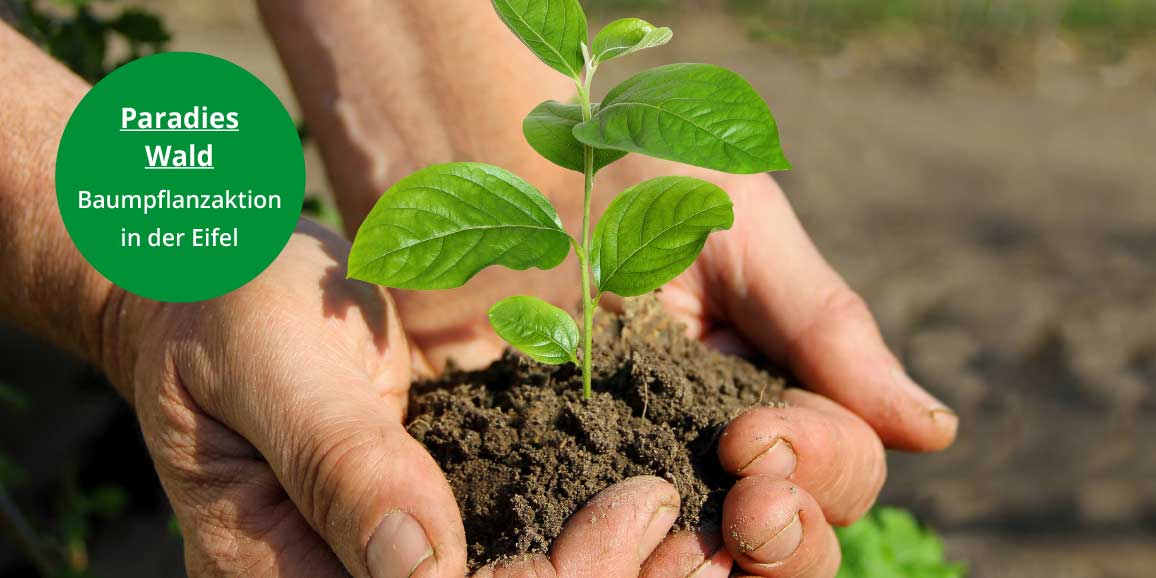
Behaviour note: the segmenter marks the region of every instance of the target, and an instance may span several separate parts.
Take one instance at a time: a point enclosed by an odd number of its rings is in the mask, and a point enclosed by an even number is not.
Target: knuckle
[[[255,452],[248,444],[215,422],[198,407],[177,379],[164,378],[153,399],[147,406],[140,406],[142,431],[149,449],[161,473],[187,490],[203,492],[240,483],[248,477]]]
[[[809,315],[804,316],[800,325],[791,332],[788,341],[788,348],[800,353],[810,350],[817,354],[828,349],[824,346],[836,340],[845,340],[849,332],[859,332],[865,329],[874,330],[875,324],[867,302],[839,278],[827,289],[820,294],[812,306]]]
[[[205,441],[196,434],[199,419],[196,412],[170,387],[162,387],[159,391],[153,408],[158,424],[142,422],[142,429],[150,451],[158,465],[183,483],[191,485],[215,485],[216,477],[208,466],[212,459],[205,447]]]
[[[384,460],[380,447],[381,438],[373,429],[357,428],[346,422],[305,440],[298,467],[297,494],[303,502],[300,507],[321,530],[355,522],[348,519],[351,513],[359,511],[357,499],[367,500],[372,498],[372,472],[379,471],[378,465]]]
[[[818,318],[838,322],[855,322],[872,321],[872,316],[868,304],[860,295],[845,284],[840,282],[821,299]]]

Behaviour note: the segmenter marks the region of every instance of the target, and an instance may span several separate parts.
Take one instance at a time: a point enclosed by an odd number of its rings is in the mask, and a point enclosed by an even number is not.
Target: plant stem
[[[593,315],[597,298],[591,294],[590,241],[590,222],[591,204],[594,176],[594,147],[584,145],[584,196],[582,230],[582,250],[579,255],[582,280],[583,336],[582,366],[583,384],[583,400],[589,400],[592,396],[592,343]],[[597,65],[588,61],[584,81],[579,87],[579,97],[582,109],[583,122],[589,121],[592,115],[592,108],[590,96],[590,88]]]

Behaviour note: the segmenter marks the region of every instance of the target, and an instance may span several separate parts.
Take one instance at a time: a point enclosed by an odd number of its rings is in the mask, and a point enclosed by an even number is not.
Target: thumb
[[[464,530],[452,491],[436,462],[399,422],[400,410],[392,407],[368,381],[342,379],[341,369],[328,367],[302,373],[290,371],[265,371],[266,379],[258,375],[221,379],[223,384],[244,384],[244,387],[195,388],[207,412],[217,417],[257,448],[302,516],[356,578],[462,577],[466,562]],[[176,359],[177,368],[211,367],[215,364]]]
[[[254,282],[220,300],[187,306],[176,325],[189,327],[162,341],[173,345],[167,357],[169,367],[204,411],[243,437],[259,451],[302,516],[356,578],[445,578],[462,576],[467,563],[464,530],[453,494],[437,463],[402,425],[410,378],[409,350],[395,310],[382,290],[344,279],[343,252],[300,233],[273,266]]]
[[[353,399],[330,402],[326,407],[315,407],[303,420],[297,434],[273,442],[271,465],[295,503],[310,523],[355,576],[374,578],[444,577],[460,576],[466,566],[464,531],[451,490],[435,461],[399,424],[374,411],[370,400]]]

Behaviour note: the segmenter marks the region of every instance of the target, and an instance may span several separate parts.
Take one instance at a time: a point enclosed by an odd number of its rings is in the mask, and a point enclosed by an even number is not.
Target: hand
[[[109,307],[105,365],[137,410],[145,439],[184,535],[188,573],[193,577],[334,578],[351,574],[359,578],[460,577],[466,565],[465,538],[454,497],[439,467],[401,425],[410,381],[410,350],[387,294],[379,288],[345,278],[346,242],[316,226],[304,223],[276,262],[257,279],[235,292],[206,303],[160,304],[122,294]],[[669,531],[678,514],[678,492],[666,481],[647,477],[627,480],[600,493],[563,529],[550,559],[540,556],[486,568],[478,576],[631,577]]]
[[[725,543],[744,571],[771,578],[821,578],[833,576],[839,565],[838,546],[830,525],[852,523],[872,506],[887,474],[883,446],[912,451],[935,451],[951,444],[958,423],[954,414],[907,377],[896,357],[888,350],[865,303],[820,256],[774,181],[766,175],[735,176],[632,156],[599,174],[597,203],[605,207],[614,193],[642,180],[666,174],[683,174],[713,181],[729,192],[735,204],[736,223],[730,231],[713,234],[695,265],[658,294],[669,313],[686,323],[692,336],[734,353],[755,348],[792,370],[811,391],[789,390],[784,396],[790,407],[753,409],[731,423],[719,446],[720,462],[740,480],[728,496],[723,519]],[[487,270],[463,289],[440,294],[396,292],[403,318],[419,317],[410,336],[421,345],[435,368],[450,358],[471,367],[490,361],[503,346],[487,328],[484,312],[489,303],[514,293],[532,293],[567,307],[578,300],[566,273]],[[575,184],[568,181],[547,187],[571,228],[577,219],[567,211]],[[568,262],[561,271],[576,270]]]
[[[839,568],[839,550],[830,524],[846,525],[857,519],[873,504],[886,476],[883,447],[930,452],[951,444],[958,424],[955,415],[906,376],[897,358],[888,350],[866,305],[821,258],[774,181],[766,175],[735,176],[643,160],[617,176],[641,180],[651,172],[666,173],[681,172],[716,182],[733,197],[736,220],[732,230],[712,236],[698,262],[659,294],[667,309],[687,324],[692,335],[725,349],[740,350],[749,344],[792,370],[811,391],[788,390],[784,397],[791,407],[754,409],[733,420],[720,440],[719,457],[723,467],[739,478],[724,505],[723,538],[739,566],[748,573],[769,578],[828,578]]]

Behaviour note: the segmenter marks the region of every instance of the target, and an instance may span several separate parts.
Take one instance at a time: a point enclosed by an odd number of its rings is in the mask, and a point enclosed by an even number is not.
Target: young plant
[[[901,509],[888,507],[876,507],[864,517],[849,527],[835,529],[843,556],[842,564],[836,578],[964,578],[967,574],[966,564],[946,561],[942,540],[935,532],[922,526],[911,513]]]
[[[642,182],[618,194],[590,235],[591,198],[596,172],[632,152],[727,172],[749,174],[790,168],[780,148],[775,121],[763,100],[740,75],[707,64],[675,64],[644,71],[613,87],[601,103],[591,102],[591,84],[599,67],[608,61],[670,42],[672,32],[631,17],[610,23],[588,44],[587,20],[578,0],[492,0],[497,13],[515,35],[547,65],[575,80],[578,103],[542,102],[523,121],[523,132],[530,145],[548,161],[585,175],[581,241],[568,234],[545,195],[509,171],[491,165],[463,162],[429,166],[399,181],[383,195],[358,230],[349,260],[349,276],[393,288],[430,290],[460,287],[486,266],[499,265],[518,270],[555,268],[573,248],[580,266],[582,330],[567,312],[535,297],[518,296],[502,300],[489,310],[489,319],[498,335],[533,359],[546,364],[580,363],[584,380],[583,398],[591,397],[592,322],[594,309],[605,291],[628,297],[651,293],[691,266],[712,232],[732,227],[732,204],[726,193],[711,183],[688,177],[661,177]]]

